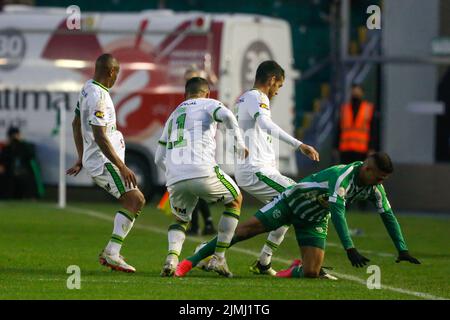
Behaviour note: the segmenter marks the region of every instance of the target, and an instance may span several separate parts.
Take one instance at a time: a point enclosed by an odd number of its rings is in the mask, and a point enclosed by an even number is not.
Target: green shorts
[[[291,209],[283,199],[276,199],[271,202],[259,210],[255,215],[255,216],[265,227],[267,231],[275,230],[284,225],[293,225],[294,227],[297,241],[300,247],[307,246],[311,246],[323,249],[325,249],[328,227],[328,220],[326,219],[319,222],[311,222],[295,217]]]

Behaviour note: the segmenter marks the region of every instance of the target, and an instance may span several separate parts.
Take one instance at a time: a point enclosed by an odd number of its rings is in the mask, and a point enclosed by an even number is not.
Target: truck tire
[[[140,190],[141,190],[145,197],[147,202],[150,201],[154,193],[153,191],[155,186],[154,185],[151,168],[144,156],[134,152],[127,152],[125,159],[127,167],[133,171],[136,176],[138,185]]]

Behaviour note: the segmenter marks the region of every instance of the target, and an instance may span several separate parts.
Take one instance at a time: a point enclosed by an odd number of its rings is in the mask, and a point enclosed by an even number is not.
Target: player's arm
[[[280,140],[285,142],[290,145],[296,149],[298,149],[312,160],[319,161],[319,154],[313,147],[303,143],[290,135],[275,123],[272,120],[269,116],[264,114],[260,114],[256,119],[257,122],[261,129],[265,130],[270,133],[270,135],[279,139]]]
[[[420,264],[419,260],[413,257],[409,253],[408,248],[404,239],[400,225],[397,220],[390,205],[383,186],[381,185],[377,185],[374,190],[374,196],[370,199],[376,207],[379,213],[384,225],[394,244],[399,253],[398,257],[396,262],[404,261],[408,261],[415,264]]]
[[[164,171],[166,171],[165,163],[167,147],[169,136],[168,130],[168,126],[170,119],[170,117],[166,122],[165,126],[164,126],[162,134],[158,141],[158,146],[155,155],[155,164]]]
[[[352,169],[352,166],[336,173],[336,176],[330,179],[329,183],[330,189],[329,191],[330,195],[328,201],[330,207],[331,219],[342,244],[347,253],[348,258],[354,267],[361,267],[366,264],[370,260],[360,254],[355,247],[351,238],[347,222],[345,216],[345,204],[346,190],[350,182]]]
[[[113,147],[106,134],[106,126],[91,125],[95,141],[106,158],[118,168],[124,180],[126,186],[129,187],[137,186],[137,182],[136,178],[134,174],[125,164],[119,157],[115,151]]]
[[[69,175],[71,175],[76,176],[82,169],[83,147],[83,141],[81,127],[81,120],[80,115],[79,104],[77,104],[77,107],[75,111],[75,115],[73,120],[72,123],[72,128],[74,141],[76,148],[78,156],[78,159],[74,165],[65,172]]]
[[[161,144],[163,143],[159,141],[158,144],[159,142],[155,155],[155,164],[164,171],[166,171],[165,163],[166,153],[166,144]]]
[[[223,123],[227,129],[232,130],[235,139],[236,145],[235,143],[237,153],[244,158],[248,157],[249,152],[245,145],[237,120],[233,113],[227,108],[222,104],[221,104],[215,108],[212,115],[215,121]]]

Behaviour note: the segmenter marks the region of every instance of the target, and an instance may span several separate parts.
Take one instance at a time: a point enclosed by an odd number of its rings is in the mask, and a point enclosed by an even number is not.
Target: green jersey
[[[337,165],[326,169],[306,177],[283,192],[281,196],[292,211],[294,218],[302,221],[315,222],[327,221],[331,217],[336,230],[345,249],[354,247],[352,240],[350,236],[345,216],[345,209],[346,205],[359,200],[367,200],[372,202],[375,206],[380,214],[384,224],[390,235],[398,251],[408,250],[397,220],[394,215],[386,195],[383,185],[365,186],[357,186],[357,179],[359,171],[363,163],[361,162],[355,162],[348,165]]]

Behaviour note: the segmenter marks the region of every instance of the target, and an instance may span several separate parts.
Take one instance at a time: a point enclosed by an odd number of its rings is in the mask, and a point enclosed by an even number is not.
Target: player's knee
[[[137,206],[139,207],[139,211],[140,210],[145,206],[146,202],[145,196],[141,193],[140,192],[137,202]]]
[[[239,194],[238,195],[233,202],[234,206],[240,208],[242,204],[243,198],[242,194],[241,193]]]

